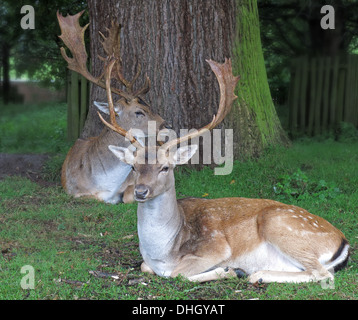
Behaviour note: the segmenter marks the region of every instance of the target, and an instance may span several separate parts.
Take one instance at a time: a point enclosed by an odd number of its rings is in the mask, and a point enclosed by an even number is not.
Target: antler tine
[[[150,81],[147,76],[143,87],[134,92],[133,89],[134,84],[140,76],[142,69],[141,64],[139,64],[135,75],[132,80],[127,80],[123,75],[122,70],[122,66],[120,54],[120,35],[121,25],[116,23],[112,21],[111,27],[107,29],[107,36],[100,32],[100,36],[103,38],[102,45],[104,50],[108,56],[113,54],[118,60],[116,67],[116,78],[125,86],[127,90],[129,95],[133,98],[137,97],[148,92],[150,88]],[[102,57],[99,57],[103,60],[106,60]]]
[[[134,94],[134,96],[139,97],[142,95],[145,95],[150,89],[151,84],[150,80],[148,76],[146,76],[145,82],[142,88],[138,89]]]
[[[57,10],[57,17],[61,30],[61,35],[59,36],[70,51],[72,55],[72,58],[68,57],[65,48],[61,47],[61,53],[63,57],[68,63],[68,68],[83,75],[86,79],[95,84],[105,89],[107,88],[103,79],[103,72],[99,77],[95,77],[88,71],[87,64],[88,57],[85,46],[84,37],[85,32],[89,24],[88,24],[83,27],[81,27],[79,23],[79,19],[82,15],[84,11],[82,11],[73,16],[69,15],[65,17],[63,16]],[[133,98],[127,93],[115,88],[111,88],[111,91],[127,99]]]
[[[137,95],[133,94],[133,85],[140,75],[141,71],[141,65],[138,66],[136,74],[132,80],[130,81],[126,80],[123,75],[122,72],[122,66],[121,63],[117,64],[117,76],[118,78],[127,89],[130,94],[134,97]]]
[[[231,109],[233,102],[237,97],[234,93],[235,88],[241,76],[234,77],[232,73],[232,66],[231,59],[225,59],[225,62],[222,64],[216,62],[212,60],[205,60],[208,62],[218,81],[220,90],[220,99],[219,106],[217,114],[213,116],[213,120],[208,124],[195,132],[193,132],[173,140],[169,141],[162,146],[168,149],[181,143],[198,136],[202,135],[206,130],[210,130],[214,128],[222,122]]]
[[[143,147],[130,132],[120,127],[116,121],[116,114],[114,108],[110,83],[111,81],[111,75],[113,67],[118,60],[112,56],[107,61],[105,76],[105,83],[107,96],[110,115],[110,124],[106,121],[98,111],[98,114],[102,122],[108,127],[112,130],[127,138],[137,149]]]

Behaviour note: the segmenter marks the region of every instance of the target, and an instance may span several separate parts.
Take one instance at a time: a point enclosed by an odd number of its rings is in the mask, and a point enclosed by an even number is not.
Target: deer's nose
[[[135,198],[138,200],[145,200],[147,197],[149,193],[149,188],[147,186],[143,185],[137,185],[134,192],[135,194]]]

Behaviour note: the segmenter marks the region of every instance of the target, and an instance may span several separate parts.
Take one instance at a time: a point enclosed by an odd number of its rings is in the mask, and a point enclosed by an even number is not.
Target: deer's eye
[[[137,118],[142,117],[146,116],[145,115],[142,111],[136,111],[135,114]]]
[[[169,171],[169,167],[168,166],[164,166],[160,171],[160,172],[165,173],[167,173]]]

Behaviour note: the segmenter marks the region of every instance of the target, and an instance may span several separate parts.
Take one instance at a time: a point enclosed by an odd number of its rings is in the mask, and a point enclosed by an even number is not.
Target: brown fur
[[[110,171],[119,164],[117,159],[108,149],[108,145],[118,145],[127,146],[130,144],[125,141],[123,136],[105,127],[99,136],[86,139],[78,139],[69,151],[63,164],[61,174],[61,183],[66,192],[76,197],[88,197],[102,200],[98,195],[102,191],[100,186],[95,185],[93,179],[100,174],[104,174],[108,171]],[[153,114],[147,106],[139,103],[136,98],[128,104],[123,98],[118,104],[122,107],[121,117],[116,120],[127,130],[131,128],[141,129],[143,132],[147,132],[147,125],[148,121],[157,121],[157,131],[164,126],[165,122],[160,116]],[[119,192],[123,194],[123,201],[128,202],[133,202],[133,176],[130,174]],[[136,118],[134,114],[135,109],[143,112],[146,118],[141,121]]]

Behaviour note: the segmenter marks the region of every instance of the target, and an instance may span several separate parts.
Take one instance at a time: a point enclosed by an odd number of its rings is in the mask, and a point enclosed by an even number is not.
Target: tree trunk
[[[88,0],[90,19],[91,55],[94,74],[100,74],[103,66],[97,55],[103,55],[97,31],[104,31],[112,19],[122,24],[121,41],[121,52],[125,77],[130,78],[134,76],[138,60],[142,66],[142,81],[146,72],[151,80],[151,91],[146,95],[153,111],[159,114],[170,123],[175,130],[198,128],[211,121],[218,108],[219,98],[219,89],[215,77],[204,59],[212,59],[222,63],[225,57],[232,57],[234,73],[241,75],[237,93],[239,97],[223,127],[234,129],[235,159],[257,154],[268,144],[288,144],[288,139],[282,129],[275,111],[268,86],[259,32],[259,24],[256,0],[166,0],[158,1],[136,0]],[[98,134],[102,127],[95,110],[91,102],[88,118],[82,136],[86,137]],[[92,85],[90,100],[106,100],[104,90]]]
[[[234,154],[236,159],[245,158],[248,156],[257,156],[266,147],[272,145],[289,145],[289,140],[280,123],[272,99],[268,83],[261,43],[258,10],[256,0],[236,0],[235,29],[233,45],[231,49],[233,55],[234,67],[235,72],[241,76],[238,87],[237,94],[239,98],[226,122],[226,126],[233,129],[234,133]]]
[[[5,41],[2,46],[2,58],[3,86],[3,102],[5,105],[9,103],[10,99],[10,49],[7,43]]]

